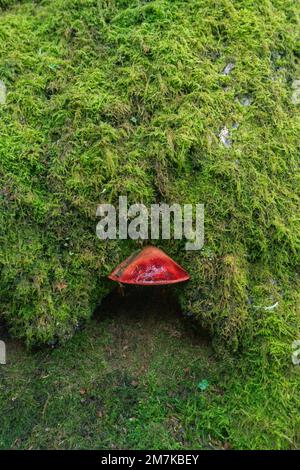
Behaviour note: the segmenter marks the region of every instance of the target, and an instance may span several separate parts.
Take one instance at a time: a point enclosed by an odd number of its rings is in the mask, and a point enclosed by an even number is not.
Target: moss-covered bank
[[[220,339],[236,347],[240,336],[251,342],[254,335],[261,334],[280,342],[281,333],[288,342],[298,334],[297,294],[299,253],[299,106],[291,101],[293,81],[299,77],[299,10],[294,1],[264,0],[257,4],[247,0],[141,1],[46,0],[42,1],[1,2],[0,27],[1,54],[0,77],[7,87],[7,101],[0,106],[1,198],[1,313],[16,335],[25,338],[28,344],[66,340],[81,321],[90,318],[95,306],[111,288],[105,279],[109,271],[136,247],[133,241],[102,242],[95,237],[96,207],[99,202],[116,202],[119,195],[128,195],[129,202],[205,203],[205,247],[199,252],[185,253],[182,241],[164,242],[159,245],[181,262],[192,275],[192,281],[179,292],[184,310],[193,314]],[[226,127],[229,133],[226,145],[220,141],[219,134]],[[278,307],[264,311],[278,301]]]

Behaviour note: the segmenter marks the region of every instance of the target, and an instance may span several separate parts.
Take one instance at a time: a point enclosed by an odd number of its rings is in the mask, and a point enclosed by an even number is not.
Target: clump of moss
[[[94,307],[109,290],[105,277],[113,266],[132,251],[132,241],[100,243],[95,234],[97,204],[104,201],[116,203],[119,195],[128,195],[129,202],[154,202],[205,203],[205,247],[201,252],[185,253],[181,242],[163,242],[161,246],[176,257],[190,271],[192,280],[181,292],[182,304],[219,338],[236,347],[256,315],[252,307],[261,278],[256,273],[262,271],[267,284],[274,278],[281,286],[281,297],[285,302],[285,291],[294,292],[293,281],[299,260],[299,220],[296,216],[299,200],[299,107],[291,102],[292,82],[299,74],[298,16],[294,2],[266,1],[255,7],[250,1],[153,1],[46,0],[42,2],[4,2],[0,18],[1,59],[0,76],[7,88],[7,102],[0,107],[1,197],[1,313],[17,335],[25,338],[28,344],[67,339],[82,321],[90,317]],[[227,146],[220,142],[219,135],[225,126],[230,134]],[[230,73],[223,72],[230,62]]]
[[[207,258],[198,257],[193,261],[191,273],[191,281],[182,296],[182,306],[184,311],[193,314],[202,324],[202,326],[209,330],[232,347],[237,347],[239,335],[243,329],[247,316],[247,291],[248,281],[243,259],[241,260],[233,255],[226,255],[220,259],[211,257]]]

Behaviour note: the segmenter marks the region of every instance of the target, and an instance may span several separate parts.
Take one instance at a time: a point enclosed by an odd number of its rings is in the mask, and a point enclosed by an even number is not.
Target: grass
[[[8,364],[1,367],[1,381],[0,409],[1,419],[0,448],[25,449],[256,449],[271,449],[297,448],[299,444],[299,410],[295,405],[298,394],[299,374],[291,364],[285,378],[282,374],[279,380],[266,365],[250,373],[245,366],[245,358],[226,356],[220,358],[214,353],[208,334],[182,316],[173,291],[159,289],[146,292],[133,289],[124,297],[114,294],[107,299],[100,315],[96,313],[94,319],[65,346],[51,350],[42,350],[29,353],[21,343],[7,339]],[[198,386],[202,380],[208,380],[208,387],[202,392]]]
[[[11,363],[1,371],[3,447],[96,447],[98,435],[105,447],[172,447],[294,448],[299,446],[299,368],[291,364],[291,345],[299,336],[299,232],[299,104],[293,101],[294,81],[299,79],[299,10],[293,0],[263,0],[257,5],[249,0],[154,0],[65,0],[17,1],[1,0],[0,5],[0,78],[7,90],[6,102],[0,104],[0,243],[0,316],[12,335],[30,347],[57,347],[32,353],[10,342]],[[144,324],[155,345],[152,356],[146,341],[147,371],[141,375],[142,360],[131,339],[130,360],[119,363],[113,356],[122,354],[120,343],[112,346],[112,358],[106,350],[119,334],[113,307],[100,304],[112,288],[106,275],[140,244],[131,240],[102,242],[95,237],[97,203],[118,201],[118,195],[127,195],[131,202],[205,203],[205,245],[202,251],[185,253],[183,240],[154,241],[189,271],[192,280],[175,291],[182,311],[210,333],[212,348],[191,342],[191,336],[169,337],[161,322],[168,308],[157,308],[156,324]],[[203,394],[197,389],[197,381],[207,378],[212,385]],[[228,128],[230,145],[225,147],[219,136],[224,127]],[[139,333],[124,313],[122,321],[132,329],[132,339]],[[102,322],[89,322],[97,305]],[[142,357],[144,337],[136,341]],[[57,422],[61,423],[61,434],[54,431]],[[101,399],[107,412],[101,415]],[[190,367],[191,377],[182,372]],[[223,72],[232,63],[230,74]]]

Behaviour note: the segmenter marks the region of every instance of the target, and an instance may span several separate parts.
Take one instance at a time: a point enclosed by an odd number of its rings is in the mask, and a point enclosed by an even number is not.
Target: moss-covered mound
[[[1,314],[16,335],[25,338],[28,344],[66,339],[81,321],[88,318],[111,286],[105,279],[110,270],[137,246],[133,241],[100,241],[95,235],[97,203],[118,201],[118,195],[128,195],[129,202],[205,203],[205,245],[201,251],[185,252],[182,240],[158,243],[191,273],[191,282],[178,290],[185,312],[194,315],[218,337],[235,346],[242,334],[249,340],[251,331],[269,336],[294,338],[299,329],[297,313],[297,263],[299,259],[299,146],[300,116],[293,83],[300,77],[299,58],[299,12],[294,0],[255,1],[245,0],[155,0],[52,0],[19,2],[1,0],[0,37],[1,45],[0,78],[6,87],[6,102],[0,105],[1,245]]]

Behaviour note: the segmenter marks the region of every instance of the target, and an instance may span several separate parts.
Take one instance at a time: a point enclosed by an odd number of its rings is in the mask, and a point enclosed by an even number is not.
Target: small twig
[[[48,403],[50,399],[50,398],[49,394],[48,397],[45,402],[42,413],[42,416],[44,416]]]

